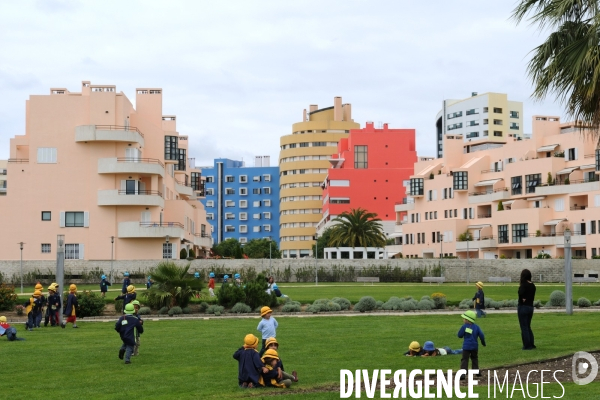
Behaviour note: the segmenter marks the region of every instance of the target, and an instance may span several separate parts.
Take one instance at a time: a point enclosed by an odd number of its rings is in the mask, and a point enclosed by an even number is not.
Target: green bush
[[[418,302],[417,307],[418,310],[431,310],[434,306],[433,302],[429,299],[422,299],[422,300]]]
[[[566,305],[566,300],[565,293],[561,291],[557,290],[551,293],[549,302],[551,306],[557,307],[561,307]]]
[[[145,300],[146,305],[154,309],[158,309],[162,307],[174,307],[172,306],[186,307],[192,299],[201,291],[204,286],[204,282],[198,279],[194,279],[189,273],[190,264],[183,266],[179,266],[172,261],[160,261],[156,267],[151,269],[148,274],[152,276],[154,283],[150,289],[142,292],[141,295]]]
[[[582,308],[586,308],[591,306],[591,301],[586,298],[582,297],[578,299],[577,303],[578,307]]]
[[[115,308],[115,312],[119,314],[122,314],[123,312],[123,300],[116,300],[114,304]]]
[[[473,307],[473,301],[470,299],[463,299],[459,304],[459,309],[469,309]]]
[[[210,314],[219,315],[224,311],[224,307],[219,305],[211,305],[207,308],[206,313],[206,314]]]
[[[306,311],[309,312],[315,313],[328,311],[328,307],[327,304],[331,301],[327,299],[318,299],[313,302],[313,304],[307,307]]]
[[[174,306],[168,310],[168,315],[171,316],[175,315],[179,315],[183,314],[183,312],[182,308],[178,306]]]
[[[401,299],[397,297],[391,297],[389,300],[382,305],[382,309],[385,310],[401,310],[402,308],[402,304],[405,300]]]
[[[226,283],[216,292],[217,298],[217,303],[222,306],[229,308],[233,307],[236,303],[245,301],[246,296],[243,288],[239,287],[232,283]]]
[[[485,308],[489,308],[491,307],[491,303],[494,302],[493,298],[489,297],[485,297],[484,302],[484,306]]]
[[[498,301],[492,301],[488,304],[490,305],[485,307],[487,308],[500,309],[502,307],[502,303]]]
[[[376,301],[373,297],[369,296],[365,296],[360,299],[358,303],[354,306],[354,310],[361,312],[371,311],[376,309],[377,305]]]
[[[273,291],[270,295],[266,292],[268,285],[265,277],[262,273],[257,275],[255,279],[247,281],[244,291],[245,293],[245,304],[248,304],[252,308],[260,306],[267,306],[274,307],[278,305],[277,297]]]
[[[0,286],[0,311],[9,311],[13,310],[18,301],[18,296],[14,292],[14,286],[2,283]]]
[[[195,259],[196,257],[195,253],[193,249],[190,249],[189,252],[189,258],[191,258]]]
[[[199,306],[199,311],[200,313],[204,313],[207,309],[209,306],[210,305],[206,302],[201,302]]]
[[[300,312],[301,310],[301,306],[299,302],[293,301],[291,301],[287,303],[282,307],[282,312]]]
[[[180,251],[180,259],[186,259],[187,257],[187,252],[185,248],[182,248]]]
[[[158,314],[159,315],[167,315],[169,310],[168,307],[163,307],[159,309]]]
[[[376,309],[379,310],[383,309],[383,306],[384,302],[380,300],[379,299],[376,303]]]
[[[434,302],[436,310],[437,309],[442,309],[446,308],[447,300],[446,295],[442,293],[436,292],[437,293],[433,293],[431,297]]]
[[[542,305],[541,301],[537,300],[536,299],[533,303],[533,306],[536,308],[540,308]]]
[[[331,301],[326,304],[327,310],[328,311],[340,311],[341,309],[341,305],[335,302]]]
[[[502,305],[503,307],[507,307],[514,308],[518,306],[518,300],[514,299],[510,299],[512,300],[504,300],[502,301]]]
[[[182,308],[183,314],[191,314],[192,312],[192,310],[189,306],[187,307]]]
[[[138,313],[140,315],[150,315],[151,313],[151,309],[148,307],[141,307]]]
[[[251,307],[244,303],[240,302],[238,302],[232,307],[231,312],[234,313],[240,314],[247,313],[251,313],[252,309]]]
[[[93,292],[89,291],[83,291],[78,294],[78,298],[77,317],[81,318],[93,316],[101,316],[103,313],[105,307],[105,303],[103,298]]]
[[[403,302],[402,301],[401,307],[404,312],[407,312],[418,309],[417,308],[417,304],[414,300],[410,299],[412,300],[407,300]]]
[[[595,306],[600,306],[600,300],[599,300],[595,302],[594,305]]]
[[[351,303],[348,299],[339,297],[335,297],[331,300],[334,302],[339,304],[341,308],[341,310],[346,310],[350,309],[351,305]]]

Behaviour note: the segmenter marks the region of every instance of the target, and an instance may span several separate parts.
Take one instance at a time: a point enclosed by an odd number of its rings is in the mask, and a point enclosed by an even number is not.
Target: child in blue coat
[[[484,334],[478,325],[475,324],[476,314],[470,310],[461,315],[464,323],[458,332],[458,337],[463,339],[463,350],[460,368],[468,371],[468,363],[470,357],[472,364],[472,369],[479,370],[478,359],[478,338],[485,348],[486,344]],[[467,378],[463,375],[461,379],[465,379]],[[481,376],[480,372],[477,376]]]
[[[122,275],[124,275],[124,278],[122,286],[122,294],[126,294],[127,293],[127,289],[131,284],[131,282],[129,276],[130,276],[129,272],[126,272]]]
[[[474,306],[477,313],[477,318],[485,317],[488,314],[484,311],[485,307],[485,298],[483,290],[483,284],[482,282],[478,282],[476,283],[477,291],[475,295],[472,300],[474,301]]]
[[[234,353],[233,358],[238,361],[238,383],[241,388],[254,388],[262,386],[259,382],[262,381],[261,377],[261,373],[268,373],[269,371],[264,365],[256,349],[258,345],[258,338],[252,334],[247,334],[244,339],[244,345],[241,347]]]
[[[115,300],[123,300],[123,313],[125,313],[125,306],[135,300],[137,296],[136,295],[135,288],[133,285],[129,285],[126,289],[126,294],[119,296],[116,297]]]
[[[125,355],[125,364],[130,364],[130,359],[134,349],[135,343],[135,332],[136,328],[140,333],[143,333],[143,327],[141,322],[137,317],[133,315],[135,310],[133,304],[127,304],[124,310],[126,315],[121,316],[115,326],[115,330],[119,333],[123,343],[119,351],[119,358],[123,359]]]
[[[100,289],[102,298],[103,297],[105,297],[106,293],[108,290],[108,286],[111,286],[111,284],[109,280],[108,281],[106,275],[102,274],[101,276]]]

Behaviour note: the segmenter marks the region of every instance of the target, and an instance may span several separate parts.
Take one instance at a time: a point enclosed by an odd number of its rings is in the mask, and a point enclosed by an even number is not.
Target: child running
[[[478,325],[475,325],[476,313],[470,310],[461,315],[464,323],[458,332],[458,338],[464,338],[463,343],[463,350],[460,368],[468,371],[468,366],[469,358],[471,359],[472,369],[479,370],[478,357],[478,339],[480,339],[483,346],[485,347],[486,345],[484,334]],[[460,380],[465,380],[467,376],[463,375]],[[481,377],[480,373],[476,376]]]
[[[131,284],[131,282],[129,276],[130,276],[129,272],[124,272],[124,278],[122,286],[122,293],[123,295],[127,293],[127,289]]]
[[[138,329],[136,327],[135,338],[135,343],[136,343],[134,347],[133,356],[135,356],[139,355],[140,340],[140,336],[142,332]],[[140,302],[136,300],[134,300],[130,303],[134,305],[134,316],[137,317],[141,324],[142,325],[143,325],[143,321],[139,314],[140,306]]]
[[[214,272],[210,272],[209,275],[210,280],[209,278],[208,288],[210,295],[210,297],[214,297],[215,295],[214,291],[215,283],[215,279],[214,281],[215,276]]]
[[[272,337],[275,338],[276,336],[276,329],[278,326],[276,319],[272,315],[272,310],[267,306],[261,307],[261,320],[256,329],[261,332],[262,336],[262,347],[260,353],[261,358],[264,353],[266,349],[266,340]]]
[[[119,351],[118,357],[122,360],[125,356],[125,364],[131,364],[130,359],[134,350],[135,342],[135,335],[134,330],[136,329],[141,333],[143,333],[143,327],[141,321],[133,315],[135,310],[133,304],[127,304],[125,307],[125,315],[121,316],[117,322],[116,321],[115,330],[119,333],[123,343]]]
[[[233,358],[238,361],[238,383],[241,388],[253,388],[260,387],[261,373],[268,373],[269,371],[264,365],[256,349],[258,345],[258,338],[252,334],[247,334],[244,339],[244,345],[241,347],[234,353]]]
[[[68,294],[65,307],[63,311],[63,315],[67,319],[62,321],[61,327],[64,329],[67,323],[72,323],[74,328],[79,328],[76,324],[76,309],[78,306],[78,302],[76,294],[77,288],[75,284],[71,284],[69,288],[69,296]]]
[[[483,289],[483,283],[479,281],[479,282],[476,283],[477,291],[472,299],[474,302],[475,309],[477,313],[477,318],[486,317],[487,313],[484,311],[485,307],[485,299]]]
[[[126,289],[127,293],[116,297],[115,300],[123,300],[123,315],[125,312],[125,306],[135,300],[137,296],[135,291],[135,287],[133,285],[129,285]]]

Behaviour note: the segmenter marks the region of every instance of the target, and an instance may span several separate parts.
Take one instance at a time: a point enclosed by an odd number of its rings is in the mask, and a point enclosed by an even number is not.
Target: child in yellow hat
[[[39,290],[35,290],[31,298],[22,306],[26,307],[26,311],[28,318],[28,320],[25,325],[27,330],[32,331],[34,327],[37,327],[38,316],[41,315],[41,311],[43,306],[41,298],[43,293]]]
[[[474,297],[473,298],[475,309],[477,313],[477,318],[486,317],[487,313],[484,311],[485,307],[485,299],[483,289],[483,283],[479,281],[475,284],[477,289],[477,291]]]
[[[127,293],[124,294],[116,297],[115,300],[123,300],[123,313],[124,315],[125,306],[135,300],[137,296],[135,287],[133,285],[129,285],[126,289]]]
[[[76,321],[76,309],[78,306],[78,302],[76,294],[77,288],[75,284],[71,284],[69,287],[69,294],[67,298],[65,307],[63,311],[63,317],[66,317],[66,320],[63,319],[61,326],[64,329],[67,323],[72,323],[74,328],[78,328]]]
[[[290,374],[284,371],[284,367],[281,359],[279,356],[277,367],[281,369],[282,373],[284,379],[289,379],[294,382],[297,382],[298,380],[296,371],[294,371]],[[269,350],[273,350],[278,352],[279,344],[275,337],[271,337],[266,340],[265,344],[266,348],[265,354]]]
[[[238,383],[241,388],[254,388],[264,386],[264,382],[262,380],[261,373],[268,373],[269,371],[265,366],[260,357],[256,349],[258,345],[258,338],[252,334],[247,334],[244,339],[244,344],[234,353],[233,358],[238,361]]]
[[[40,291],[40,296],[41,306],[40,311],[36,316],[35,323],[36,328],[40,328],[42,319],[44,312],[44,307],[46,304],[46,298],[43,294],[43,288],[42,283],[38,282],[35,286],[35,291]]]
[[[418,341],[412,341],[408,347],[408,351],[403,354],[406,356],[412,357],[417,356],[422,356],[424,353],[422,348]]]
[[[263,382],[264,386],[276,387],[281,388],[289,388],[292,383],[292,379],[287,378],[283,375],[283,371],[278,365],[280,360],[277,351],[272,349],[267,349],[261,359],[263,362],[268,372],[266,373],[263,372],[261,377]]]
[[[50,321],[51,326],[59,326],[59,315],[58,313],[61,306],[61,299],[59,294],[57,293],[58,289],[58,285],[56,283],[52,283],[48,288],[48,292],[47,305],[44,326],[47,326]]]
[[[272,310],[267,306],[261,307],[261,320],[256,329],[261,332],[262,336],[262,347],[260,353],[261,358],[265,350],[266,340],[271,337],[276,338],[276,329],[278,326],[276,319],[272,315]]]

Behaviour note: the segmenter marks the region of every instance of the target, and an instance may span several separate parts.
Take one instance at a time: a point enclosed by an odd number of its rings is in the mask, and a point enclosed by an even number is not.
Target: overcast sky
[[[527,24],[517,27],[509,17],[516,1],[375,1],[124,1],[21,0],[0,2],[0,159],[9,158],[9,138],[24,133],[25,101],[30,94],[49,94],[49,87],[63,87],[79,92],[82,79],[97,84],[114,84],[134,102],[136,87],[163,87],[163,114],[177,114],[179,134],[190,135],[190,157],[196,157],[196,165],[210,165],[216,157],[242,158],[251,166],[254,155],[271,155],[273,166],[277,163],[280,135],[291,134],[291,125],[300,120],[307,105],[332,106],[334,96],[342,96],[343,102],[352,104],[353,118],[363,126],[366,121],[387,122],[394,128],[416,128],[418,155],[435,155],[435,117],[444,98],[464,98],[475,92],[506,92],[511,100],[524,101],[525,133],[530,133],[532,114],[563,115],[561,106],[552,99],[533,103],[526,68],[529,52],[545,38]]]

